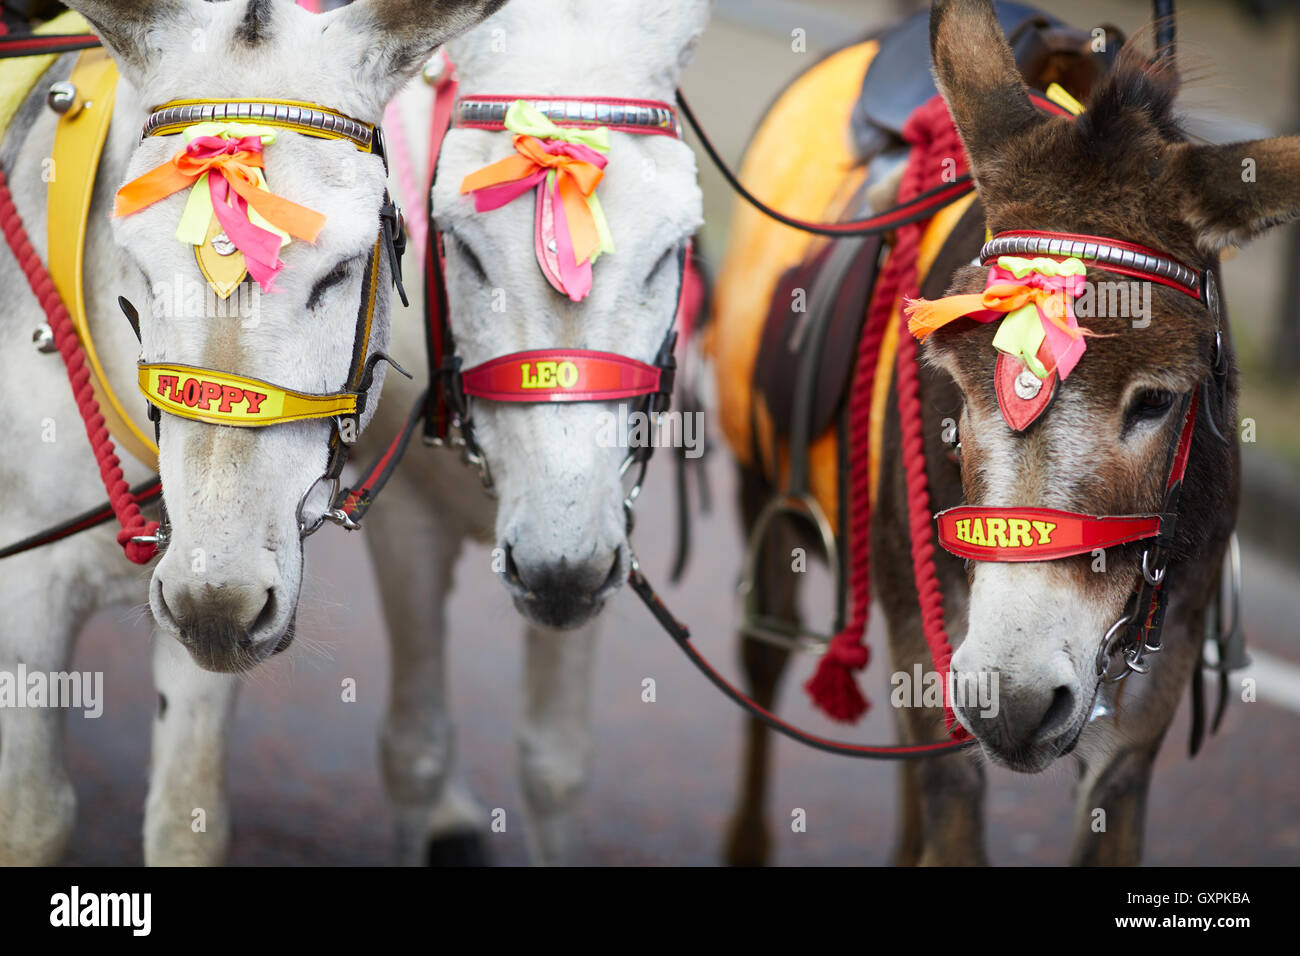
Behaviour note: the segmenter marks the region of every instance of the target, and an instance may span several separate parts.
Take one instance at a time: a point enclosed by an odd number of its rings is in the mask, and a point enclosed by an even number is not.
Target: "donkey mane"
[[[1131,151],[1138,140],[1146,139],[1152,129],[1165,142],[1183,142],[1187,137],[1174,113],[1174,101],[1178,91],[1178,76],[1173,68],[1149,61],[1144,53],[1130,45],[1124,48],[1110,73],[1103,77],[1091,98],[1086,111],[1075,121],[1075,128],[1086,153],[1092,158],[1103,158],[1114,153]]]

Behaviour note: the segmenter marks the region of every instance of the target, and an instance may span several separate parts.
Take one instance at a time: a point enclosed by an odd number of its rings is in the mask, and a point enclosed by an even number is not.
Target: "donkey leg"
[[[159,699],[153,726],[150,784],[145,810],[144,849],[147,866],[218,865],[224,861],[230,840],[231,818],[227,787],[227,730],[233,713],[239,682],[235,675],[204,672],[172,637],[155,631],[153,659],[154,679]]]
[[[902,772],[902,830],[895,851],[895,862],[922,866],[987,865],[983,823],[985,777],[981,763],[965,752],[908,762]],[[929,652],[923,637],[919,614],[911,611],[901,620],[890,620],[889,632],[892,663],[896,670],[911,675],[916,662],[926,671],[931,667]],[[896,718],[903,743],[933,742],[944,725],[941,708],[905,706],[896,709]],[[949,599],[950,619],[961,618],[961,601]],[[952,629],[959,633],[963,625],[956,619]]]
[[[1098,766],[1086,766],[1078,784],[1075,814],[1075,839],[1069,863],[1076,866],[1135,866],[1140,863],[1145,819],[1146,800],[1157,747],[1125,750]]]
[[[747,717],[739,794],[727,830],[723,852],[724,861],[730,866],[759,866],[770,860],[770,834],[765,820],[771,750],[771,732],[767,725],[754,717]],[[758,599],[762,613],[791,621],[797,620],[796,581],[788,556],[795,537],[786,526],[773,526],[757,570]],[[769,710],[774,702],[780,679],[790,656],[786,649],[742,635],[740,641],[742,664],[750,697]],[[746,531],[751,528],[769,493],[758,476],[742,469],[741,507]]]
[[[526,654],[524,674],[524,714],[519,734],[518,771],[527,810],[527,841],[533,861],[544,866],[565,862],[570,848],[577,800],[590,777],[593,753],[590,723],[590,697],[595,642],[599,629],[594,621],[572,631],[556,632],[529,625],[526,630]]]
[[[0,709],[0,865],[54,865],[60,861],[75,824],[76,797],[66,771],[64,756],[64,710],[50,707]],[[16,682],[17,664],[24,663],[27,673],[66,671],[81,620],[66,609],[73,605],[70,589],[56,588],[40,598],[16,596],[0,622],[0,670]],[[16,693],[25,694],[26,687],[15,687]],[[58,581],[56,573],[44,579]]]
[[[923,847],[921,788],[917,765],[912,761],[903,761],[899,767],[899,806],[901,815],[900,832],[891,861],[894,866],[915,866],[920,863]]]
[[[1076,788],[1075,838],[1070,857],[1071,865],[1104,866],[1137,866],[1141,861],[1147,796],[1155,758],[1198,661],[1198,643],[1203,632],[1205,610],[1174,608],[1165,629],[1164,649],[1147,675],[1130,675],[1119,687],[1120,700],[1112,705],[1115,713],[1086,727],[1076,749],[1083,765]]]
[[[482,839],[487,817],[480,806],[452,779],[454,760],[454,727],[447,708],[445,645],[445,607],[463,538],[459,530],[437,520],[427,505],[428,494],[399,473],[389,486],[384,506],[370,512],[367,540],[376,569],[390,645],[390,700],[380,739],[382,773],[394,814],[397,863],[401,865],[472,865],[486,863]]]

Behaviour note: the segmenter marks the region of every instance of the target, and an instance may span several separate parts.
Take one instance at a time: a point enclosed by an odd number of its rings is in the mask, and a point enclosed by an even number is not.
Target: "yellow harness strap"
[[[156,472],[158,450],[153,440],[134,424],[109,384],[91,337],[87,321],[83,285],[84,250],[88,220],[98,166],[112,116],[118,76],[115,64],[103,49],[82,51],[70,78],[84,104],[59,120],[52,152],[53,172],[47,197],[48,268],[55,286],[69,312],[86,358],[89,380],[107,427],[116,444]]]

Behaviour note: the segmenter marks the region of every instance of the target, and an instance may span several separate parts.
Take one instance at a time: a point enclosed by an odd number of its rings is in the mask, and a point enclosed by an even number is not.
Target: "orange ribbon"
[[[923,341],[933,332],[954,320],[983,311],[998,313],[1011,313],[1031,303],[1037,305],[1039,311],[1073,339],[1087,331],[1069,325],[1066,318],[1064,294],[1062,290],[1021,284],[1002,283],[990,285],[980,293],[955,295],[933,300],[909,300],[907,304],[908,329],[918,340]]]
[[[595,164],[564,151],[564,144],[555,152],[548,151],[540,140],[530,135],[516,134],[512,140],[518,153],[468,175],[462,183],[460,191],[465,194],[534,178],[540,173],[555,171],[557,191],[562,201],[572,241],[575,260],[580,263],[590,260],[600,247],[600,240],[594,217],[587,202],[603,178],[604,170]]]
[[[119,217],[130,215],[195,184],[204,173],[217,172],[229,183],[230,187],[268,222],[287,233],[313,243],[326,222],[326,216],[259,188],[255,169],[265,169],[261,152],[242,147],[231,151],[194,150],[203,138],[174,155],[169,161],[122,187],[118,192],[113,215]]]

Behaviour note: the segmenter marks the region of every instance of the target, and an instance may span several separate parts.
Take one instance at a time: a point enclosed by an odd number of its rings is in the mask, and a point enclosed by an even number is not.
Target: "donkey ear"
[[[204,5],[196,0],[63,0],[66,5],[84,16],[120,65],[138,74],[146,70],[162,53],[172,26],[190,29],[199,25]]]
[[[1211,254],[1231,245],[1239,245],[1274,226],[1300,218],[1300,135],[1233,144],[1217,145],[1180,144],[1173,147],[1169,168],[1172,184],[1182,198],[1182,217],[1196,233],[1199,246]]]
[[[997,21],[990,0],[936,0],[932,8],[930,23],[930,45],[937,85],[948,106],[978,179],[982,165],[994,157],[999,144],[1044,121],[1029,99],[1028,91]]]
[[[421,68],[435,49],[448,40],[473,27],[503,6],[506,0],[355,0],[351,4],[326,15],[328,31],[338,30],[367,42],[359,69],[370,75],[362,77],[379,96],[382,106],[396,93],[410,76]]]

